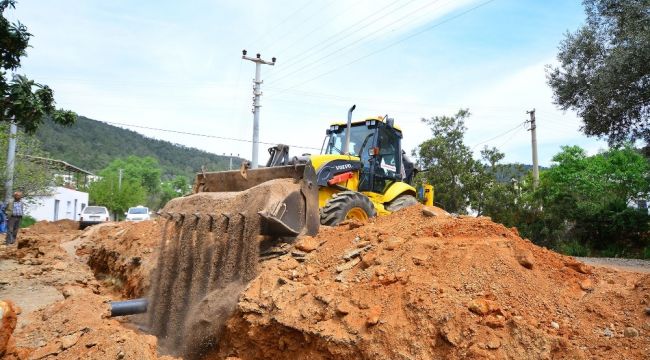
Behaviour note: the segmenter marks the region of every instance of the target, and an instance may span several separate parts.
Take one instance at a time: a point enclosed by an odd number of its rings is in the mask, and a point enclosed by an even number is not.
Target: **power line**
[[[472,148],[473,151],[476,147],[477,147],[482,144],[484,144],[499,138],[503,136],[520,128],[526,122],[522,122],[522,123],[517,124],[517,126],[504,132],[497,135],[491,138],[480,142],[475,144]]]
[[[327,75],[340,69],[346,67],[378,53],[386,50],[396,45],[423,33],[429,31],[446,23],[461,17],[477,9],[495,1],[496,0],[488,0],[486,1],[459,13],[449,18],[445,19],[403,38],[393,42],[383,47],[369,53],[354,60],[323,73],[307,80],[285,89],[285,90],[270,96],[268,98],[274,97],[286,91],[290,90]]]
[[[296,44],[297,43],[308,37],[315,32],[323,27],[323,25],[327,23],[328,22],[326,19],[325,23],[321,24],[322,25],[317,26],[309,32],[306,33],[301,37],[295,40],[282,48],[278,51],[278,55],[284,55],[286,51]],[[346,12],[341,12],[340,14],[332,19],[332,21],[337,19],[344,15],[346,15]],[[362,2],[356,2],[350,9],[358,6],[362,4]],[[396,2],[398,1],[400,0],[396,0]]]
[[[209,138],[241,142],[252,143],[252,140],[227,137],[213,135],[194,133],[182,131],[175,130],[150,127],[138,125],[134,125],[123,123],[104,121],[104,123],[114,125],[145,129],[187,135]],[[315,150],[320,150],[320,148],[303,146],[295,145],[288,144],[289,146],[297,148]],[[277,143],[265,142],[259,141],[260,144],[270,145],[273,146],[279,144]]]
[[[304,17],[300,23],[296,24],[291,28],[280,36],[279,39],[281,39],[285,37],[289,34],[296,31],[295,30],[296,28],[300,28],[303,24],[307,22],[315,16],[320,14],[323,11],[329,7],[330,7],[336,3],[335,1],[329,1],[324,4],[324,5],[320,7],[314,12],[309,15]],[[259,47],[262,48],[267,44],[264,44]],[[307,2],[310,3],[312,2]]]
[[[253,41],[252,45],[254,45],[258,42],[266,39],[271,33],[277,29],[292,17],[307,7],[312,3],[310,2],[305,2],[305,4],[299,7],[289,15],[269,30],[268,31],[264,31],[264,34],[263,34]]]
[[[521,127],[517,130],[519,131],[514,131],[505,141],[498,146],[498,148],[502,148],[505,144],[509,143],[513,138],[523,130],[526,128],[522,127]]]
[[[331,43],[329,42],[341,34],[345,34],[349,30],[353,29],[375,16],[381,13],[388,8],[399,2],[399,0],[395,0],[377,11],[369,15],[352,25],[347,27],[313,46],[302,52],[301,57],[293,57],[297,60],[291,60],[284,64],[283,63],[284,69],[290,68],[295,64],[300,63],[304,60],[309,58],[309,53],[317,53],[334,45],[368,26],[373,24],[377,21],[391,14],[386,14],[365,25],[351,33]],[[392,11],[399,10],[416,0],[411,0]],[[315,49],[319,49],[314,52],[311,51]],[[323,46],[328,43],[329,45]]]
[[[365,35],[350,43],[335,50],[313,62],[307,64],[289,73],[284,75],[279,78],[271,80],[269,84],[273,84],[279,82],[279,81],[310,67],[322,62],[326,59],[338,53],[339,52],[349,48],[354,45],[372,36],[376,35],[375,31]],[[389,27],[398,23],[405,19],[408,19],[412,15],[439,1],[440,0],[434,0],[434,1],[427,3],[423,6],[416,9],[401,17],[385,26]],[[307,59],[309,58],[304,56],[300,59]]]

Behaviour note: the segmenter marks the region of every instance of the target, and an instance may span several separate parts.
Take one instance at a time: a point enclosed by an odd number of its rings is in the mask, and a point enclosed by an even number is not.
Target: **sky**
[[[463,107],[470,110],[465,141],[478,158],[484,146],[496,147],[506,154],[504,161],[531,164],[531,138],[524,121],[530,117],[526,112],[535,108],[540,165],[547,166],[563,145],[580,145],[592,154],[606,148],[606,141],[585,137],[579,130],[581,122],[572,111],[560,111],[552,102],[552,92],[546,83],[546,66],[555,64],[558,45],[567,31],[575,31],[584,21],[582,2],[575,0],[388,0],[241,1],[233,0],[154,1],[22,0],[6,16],[25,24],[33,35],[27,55],[18,72],[54,88],[57,105],[96,120],[113,123],[148,136],[219,154],[235,154],[250,160],[252,149],[252,80],[255,74],[255,63],[241,59],[242,48],[267,60],[277,57],[275,66],[262,66],[262,92],[260,118],[260,163],[266,162],[268,144],[291,144],[291,155],[319,152],[329,123],[346,120],[348,107],[356,103],[355,119],[388,114],[404,132],[403,148],[409,152],[432,135],[422,118],[454,114]],[[147,128],[163,129],[207,135],[211,138],[186,135]]]

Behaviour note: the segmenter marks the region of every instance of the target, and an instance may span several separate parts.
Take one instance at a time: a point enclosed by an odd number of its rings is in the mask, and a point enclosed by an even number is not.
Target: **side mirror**
[[[123,214],[126,216],[128,216],[128,213],[126,212]]]

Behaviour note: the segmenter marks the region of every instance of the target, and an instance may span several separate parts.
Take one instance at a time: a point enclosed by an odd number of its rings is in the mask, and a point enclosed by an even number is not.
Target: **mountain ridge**
[[[229,170],[230,156],[219,155],[195,148],[162,140],[151,138],[137,132],[83,116],[79,116],[75,124],[68,127],[59,125],[47,120],[40,126],[35,135],[40,141],[44,150],[52,157],[95,173],[106,167],[112,160],[132,155],[144,157],[151,156],[157,159],[163,172],[163,179],[169,179],[181,174],[193,180],[194,175],[202,170],[209,171]],[[237,157],[233,157],[233,168],[238,168],[244,159]]]

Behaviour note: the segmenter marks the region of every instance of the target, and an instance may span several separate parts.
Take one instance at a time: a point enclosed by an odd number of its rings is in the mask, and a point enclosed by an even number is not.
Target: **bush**
[[[589,255],[589,249],[575,240],[572,241],[561,243],[557,246],[557,250],[561,253],[566,255],[573,256],[584,257]]]
[[[29,227],[37,222],[37,220],[31,216],[27,215],[25,216],[23,216],[21,222],[20,227],[23,228]]]

